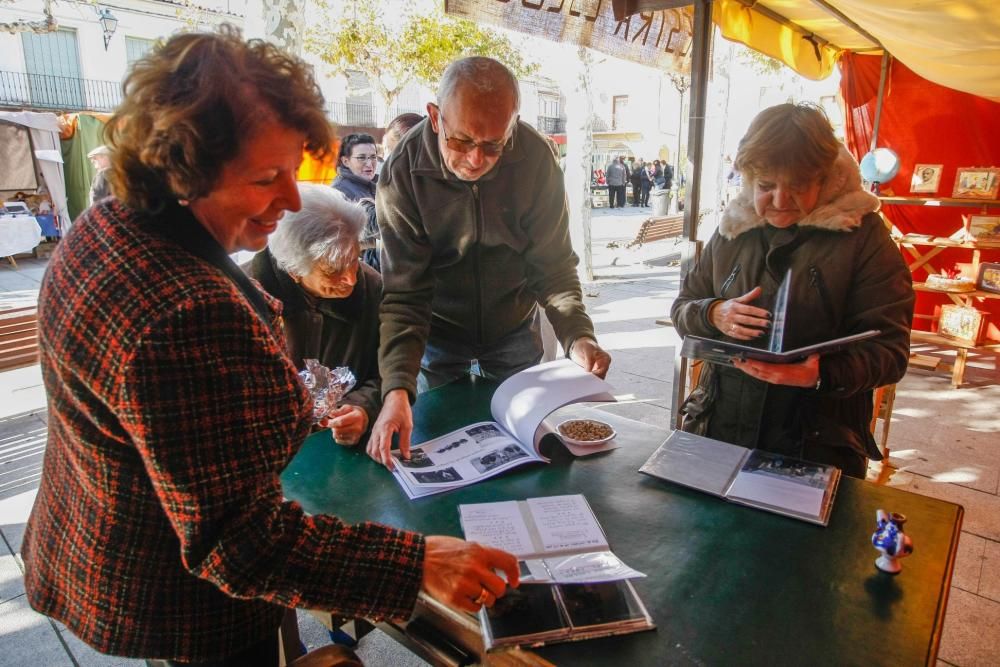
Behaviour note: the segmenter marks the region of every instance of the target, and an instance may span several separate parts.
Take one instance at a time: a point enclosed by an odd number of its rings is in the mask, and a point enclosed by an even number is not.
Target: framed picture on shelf
[[[1000,242],[1000,215],[970,215],[964,216],[966,223],[966,231],[969,239],[973,241],[992,242]]]
[[[939,187],[943,166],[939,164],[915,164],[911,180],[911,193],[937,193]]]
[[[982,263],[979,268],[979,272],[977,282],[977,288],[981,290],[996,293],[1000,293],[1000,263]]]
[[[938,320],[938,334],[976,345],[980,344],[986,323],[983,312],[972,307],[950,304],[940,306],[940,314]]]
[[[957,169],[953,193],[953,198],[972,199],[983,199],[987,200],[996,199],[1000,182],[1000,169],[992,167],[971,167]]]

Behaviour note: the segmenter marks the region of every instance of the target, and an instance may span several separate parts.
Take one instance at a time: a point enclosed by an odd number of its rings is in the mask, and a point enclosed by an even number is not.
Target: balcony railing
[[[539,116],[537,120],[537,124],[536,129],[543,134],[564,134],[566,131],[566,119],[557,117]]]
[[[117,82],[6,71],[0,71],[0,105],[51,110],[74,111],[113,111],[121,101],[121,84]]]
[[[382,107],[364,103],[345,103],[336,102],[327,104],[327,112],[332,122],[336,125],[370,128],[383,128],[394,118],[401,113],[411,112],[424,115],[426,110],[413,108],[393,107],[384,111]]]

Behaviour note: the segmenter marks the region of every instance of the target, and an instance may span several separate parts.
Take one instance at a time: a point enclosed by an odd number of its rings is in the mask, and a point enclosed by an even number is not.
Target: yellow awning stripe
[[[828,45],[812,41],[808,36],[774,19],[756,11],[739,0],[716,0],[713,4],[713,20],[725,38],[740,43],[783,62],[804,77],[814,80],[824,79],[831,74],[840,55],[840,51]]]

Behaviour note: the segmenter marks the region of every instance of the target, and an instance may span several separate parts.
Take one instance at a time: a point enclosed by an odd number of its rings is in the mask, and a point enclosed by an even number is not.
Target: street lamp
[[[108,8],[99,8],[95,7],[103,32],[105,50],[107,50],[110,40],[117,28],[118,20]]]

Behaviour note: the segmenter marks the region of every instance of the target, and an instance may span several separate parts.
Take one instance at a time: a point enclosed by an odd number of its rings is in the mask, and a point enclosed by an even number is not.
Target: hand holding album
[[[758,379],[772,384],[808,388],[817,387],[820,376],[819,360],[821,356],[817,353],[809,356],[803,361],[794,363],[778,364],[750,359],[735,359],[733,365],[749,375]]]
[[[758,286],[742,296],[727,300],[716,302],[709,311],[709,319],[713,325],[726,336],[739,340],[753,340],[764,334],[771,325],[771,314],[765,309],[750,305],[762,295],[762,289]]]
[[[771,364],[794,364],[805,360],[812,355],[820,355],[839,350],[852,343],[881,334],[880,330],[871,330],[783,352],[783,341],[792,273],[789,268],[780,286],[776,299],[767,347],[763,348],[691,335],[685,336],[680,354],[684,357],[704,360],[719,364],[734,365],[737,360],[744,361],[750,359]],[[743,302],[759,296],[760,287],[756,287],[745,295],[725,302],[709,311],[709,316],[717,328],[716,320],[729,329],[720,328],[721,332],[730,338],[752,340],[760,334],[749,335],[756,330],[750,324],[759,324],[761,317],[752,317],[746,313],[751,312]],[[800,376],[797,371],[781,372],[762,366],[753,368],[758,372],[783,381],[776,381],[759,377],[769,382],[794,386],[815,386],[818,375],[812,378],[812,382],[807,384],[805,374]],[[766,310],[753,307],[752,312],[767,314]],[[715,315],[724,308],[723,314]]]

